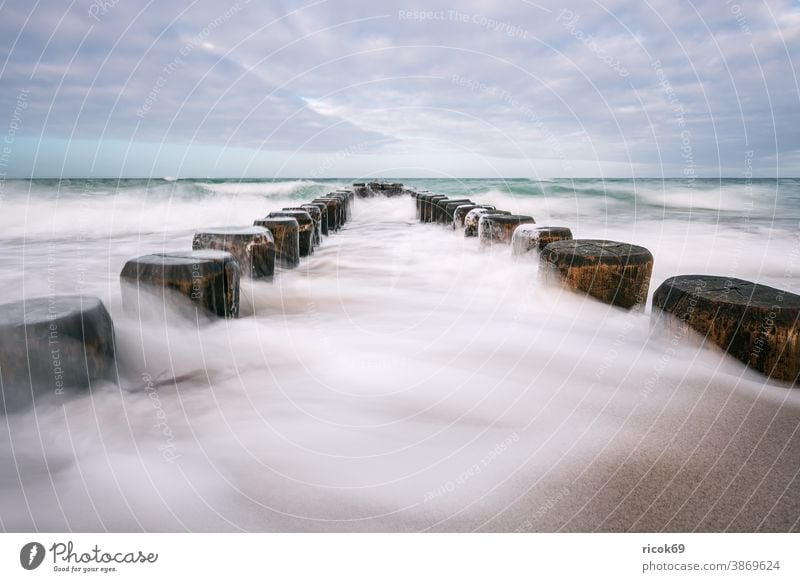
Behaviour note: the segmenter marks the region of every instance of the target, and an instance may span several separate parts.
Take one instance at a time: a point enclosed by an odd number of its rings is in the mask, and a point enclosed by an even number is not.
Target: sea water
[[[649,313],[631,313],[540,283],[536,256],[514,258],[508,247],[486,248],[447,227],[417,222],[411,197],[356,199],[351,221],[293,270],[280,270],[273,282],[243,281],[239,320],[141,320],[121,311],[119,273],[126,260],[143,254],[190,249],[193,232],[206,227],[248,225],[265,214],[350,184],[352,180],[287,180],[43,180],[6,182],[0,212],[0,268],[4,300],[75,293],[99,295],[114,317],[121,386],[100,383],[83,396],[46,398],[34,409],[0,418],[0,529],[8,531],[519,531],[798,530],[800,514],[800,397],[798,391],[768,380],[714,349],[689,342],[676,346],[649,322]],[[800,180],[405,180],[404,184],[532,215],[540,226],[570,226],[576,238],[605,238],[647,246],[655,258],[650,294],[669,275],[712,274],[740,277],[800,293]]]

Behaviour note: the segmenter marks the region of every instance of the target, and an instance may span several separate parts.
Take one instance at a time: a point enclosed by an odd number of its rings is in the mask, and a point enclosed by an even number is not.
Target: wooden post
[[[547,244],[541,254],[540,269],[546,280],[560,283],[572,290],[586,293],[604,302],[628,309],[641,309],[646,303],[653,263],[652,254],[644,247],[614,241],[600,240],[564,240]]]

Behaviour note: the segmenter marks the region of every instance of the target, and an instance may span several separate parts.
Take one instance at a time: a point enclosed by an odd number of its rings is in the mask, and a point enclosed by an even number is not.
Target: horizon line
[[[8,176],[0,176],[0,181],[19,180],[23,181],[40,180],[146,180],[172,182],[191,180],[216,180],[237,181],[255,180],[274,181],[297,180],[351,180],[369,182],[384,182],[390,180],[527,180],[535,181],[558,180],[663,180],[691,182],[698,180],[766,180],[800,179],[800,176],[753,176],[749,177],[735,176],[699,176],[691,178],[672,176],[649,176],[635,177],[613,176],[595,176],[573,177],[562,176],[546,177],[441,177],[401,176],[382,178],[371,178],[337,177],[333,176],[323,177],[296,176],[276,177],[243,177],[221,176],[216,177],[204,176],[191,176],[178,178],[158,176],[32,176],[28,177]]]

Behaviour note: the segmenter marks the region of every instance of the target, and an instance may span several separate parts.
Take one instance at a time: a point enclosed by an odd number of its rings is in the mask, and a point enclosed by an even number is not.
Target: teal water
[[[587,211],[621,213],[626,217],[691,219],[712,222],[746,220],[782,228],[792,228],[800,218],[800,178],[773,179],[755,178],[695,179],[690,182],[682,179],[563,179],[541,180],[515,179],[431,179],[393,178],[386,181],[398,181],[446,195],[473,196],[496,193],[504,196],[582,202]],[[11,180],[5,183],[5,202],[13,207],[14,201],[30,196],[38,200],[69,199],[79,196],[120,196],[135,195],[157,200],[172,198],[180,200],[203,199],[219,196],[247,196],[260,192],[264,196],[285,196],[292,199],[301,199],[363,179],[297,179],[280,180],[188,179],[173,181],[158,179],[42,179],[29,181]]]

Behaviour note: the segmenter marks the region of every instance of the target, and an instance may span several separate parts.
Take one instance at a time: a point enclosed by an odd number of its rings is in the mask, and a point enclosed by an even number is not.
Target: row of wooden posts
[[[666,279],[653,293],[651,319],[657,326],[668,331],[675,342],[697,340],[718,346],[752,368],[774,379],[796,383],[800,375],[800,296],[780,289],[735,278],[716,275],[679,275]],[[538,226],[532,216],[513,214],[488,204],[476,203],[467,198],[451,197],[421,191],[415,193],[417,216],[421,222],[443,224],[463,232],[466,237],[477,237],[482,245],[509,244],[514,254],[520,256],[531,254],[538,258],[540,275],[547,281],[621,308],[643,310],[646,305],[653,265],[653,256],[647,248],[623,242],[592,239],[574,239],[571,230],[564,226]]]
[[[205,316],[238,317],[239,311],[240,277],[271,281],[276,275],[276,264],[285,269],[293,269],[332,233],[340,230],[350,217],[354,196],[352,188],[331,192],[312,201],[275,211],[255,220],[253,226],[203,229],[194,235],[191,249],[142,256],[127,261],[120,274],[123,308],[144,318],[169,312],[192,317]],[[59,295],[31,298],[0,305],[0,414],[10,413],[27,407],[42,398],[56,399],[65,393],[86,389],[101,381],[119,382],[115,353],[114,325],[108,310],[98,297],[87,295]]]
[[[163,295],[171,295],[178,300],[172,302],[173,309],[191,311],[198,306],[208,313],[223,317],[238,317],[240,278],[270,279],[275,276],[276,264],[285,269],[292,269],[299,266],[301,259],[311,256],[325,237],[339,230],[350,217],[354,194],[352,189],[341,189],[317,198],[306,204],[300,204],[269,213],[264,217],[256,219],[251,227],[231,227],[204,229],[193,235],[192,250],[148,255],[129,260],[121,271],[123,307],[126,311],[141,312],[142,308],[152,305],[160,306]],[[153,293],[157,296],[153,303]]]
[[[463,198],[452,198],[425,191],[413,192],[397,184],[359,183],[352,189],[338,190],[304,204],[287,207],[255,220],[252,227],[203,229],[195,234],[191,250],[148,255],[129,260],[121,271],[123,307],[142,316],[152,310],[164,312],[165,302],[192,315],[238,317],[240,277],[268,280],[276,275],[276,264],[290,270],[349,219],[354,196],[413,194],[419,218],[422,222],[446,224],[485,245],[509,244],[517,255],[538,257],[540,273],[549,280],[623,309],[643,309],[647,299],[653,263],[652,254],[643,247],[616,241],[575,239],[567,226],[538,226],[532,216],[515,214]],[[99,380],[117,381],[113,323],[100,298],[84,295],[34,297],[0,306],[0,413],[25,407],[42,395],[59,395],[70,389],[88,387]],[[800,371],[800,296],[787,291],[731,277],[704,275],[679,275],[665,280],[653,294],[651,319],[671,331],[675,342],[692,337],[688,330],[696,330],[695,338],[716,345],[767,376],[796,384]]]

